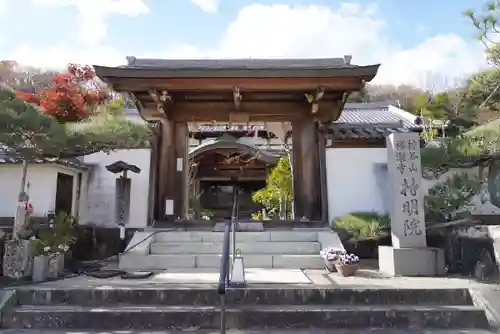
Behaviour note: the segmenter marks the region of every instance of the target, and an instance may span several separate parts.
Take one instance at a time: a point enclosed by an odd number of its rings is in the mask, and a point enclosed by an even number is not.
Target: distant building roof
[[[373,102],[369,103],[351,103],[346,104],[340,118],[333,124],[375,124],[386,123],[401,124],[400,127],[407,128],[412,128],[416,127],[415,121],[417,116],[397,107],[389,102]]]
[[[30,160],[30,164],[55,164],[68,167],[77,169],[84,170],[88,168],[82,161],[77,158],[73,159],[66,159],[50,158],[38,158]],[[23,164],[23,158],[18,154],[14,151],[5,146],[0,145],[0,165],[11,164]]]
[[[347,103],[339,119],[330,126],[329,133],[329,138],[336,139],[370,139],[383,138],[391,133],[403,133],[411,131],[418,131],[420,128],[416,123],[417,116],[410,113],[396,106],[397,102],[388,101],[384,102],[354,103]]]
[[[352,139],[381,139],[387,136],[392,133],[405,133],[416,130],[418,129],[412,128],[413,129],[408,128],[400,127],[396,124],[381,124],[377,125],[376,124],[372,125],[361,125],[351,126],[342,125],[340,126],[334,125],[329,129],[328,134],[328,138],[339,140]]]

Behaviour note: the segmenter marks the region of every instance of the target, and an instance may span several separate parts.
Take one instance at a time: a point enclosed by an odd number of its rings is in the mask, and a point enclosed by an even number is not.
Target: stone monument
[[[106,166],[107,170],[115,174],[122,173],[116,180],[115,189],[115,220],[120,229],[120,239],[125,240],[126,226],[129,222],[131,186],[131,180],[128,176],[129,171],[139,174],[142,170],[135,165],[128,164],[120,160]]]
[[[392,246],[379,246],[379,267],[380,271],[396,276],[435,276],[444,274],[444,251],[440,249],[427,247],[424,205],[424,189],[422,189],[422,174],[420,154],[420,139],[418,133],[393,133],[386,138],[388,171],[389,175],[391,232]]]

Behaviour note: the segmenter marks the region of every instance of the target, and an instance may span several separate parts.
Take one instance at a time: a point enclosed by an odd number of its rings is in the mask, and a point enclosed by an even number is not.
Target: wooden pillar
[[[158,212],[159,220],[166,220],[171,221],[175,219],[174,205],[175,197],[175,169],[176,165],[175,152],[175,125],[171,120],[165,119],[160,122],[160,129],[161,135],[159,149],[159,153],[160,159],[158,171]],[[168,211],[167,208],[167,202],[168,204]]]
[[[304,217],[310,220],[321,220],[321,205],[319,184],[320,178],[318,146],[318,131],[316,122],[311,118],[309,119],[292,123],[292,157],[293,169],[294,211],[296,220]]]
[[[189,134],[188,127],[186,122],[177,122],[175,125],[175,154],[176,158],[175,167],[175,199],[174,206],[175,218],[186,219],[188,211],[189,185],[189,158],[188,154]]]
[[[327,129],[323,127],[318,130],[318,149],[319,171],[319,186],[320,192],[321,214],[321,221],[328,224],[328,198],[327,181],[326,158],[326,133]]]
[[[186,122],[175,122],[165,119],[160,122],[160,131],[161,135],[159,149],[159,163],[157,177],[158,182],[157,209],[158,220],[172,221],[178,218],[183,219],[187,218],[188,206],[188,130]]]
[[[159,213],[157,197],[158,199],[158,186],[157,188],[158,180],[158,169],[160,157],[159,153],[160,135],[159,129],[156,129],[151,140],[150,143],[150,159],[149,182],[148,205],[148,220],[147,224],[152,225],[153,221],[158,219],[161,217],[157,214]]]

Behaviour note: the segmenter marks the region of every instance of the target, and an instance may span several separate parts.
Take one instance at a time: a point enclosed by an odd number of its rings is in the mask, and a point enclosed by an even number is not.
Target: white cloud
[[[298,6],[253,4],[242,9],[213,48],[203,49],[193,45],[171,45],[163,52],[145,54],[138,50],[135,56],[179,58],[221,58],[250,57],[257,58],[272,57],[341,57],[348,54],[353,55],[353,63],[361,65],[377,63],[383,63],[374,82],[398,84],[408,83],[427,88],[434,86],[439,88],[486,66],[483,47],[480,43],[468,43],[458,35],[450,33],[437,35],[409,49],[404,49],[397,43],[388,39],[387,34],[389,28],[384,20],[378,16],[377,8],[350,4],[340,5],[337,9],[321,6]],[[68,61],[94,64],[115,65],[125,64],[125,55],[106,47],[93,45],[77,49],[67,49],[55,47],[42,50],[33,50],[26,46],[15,51],[8,59],[15,59],[21,62],[53,67],[58,64],[65,65]]]
[[[33,48],[28,45],[21,45],[6,57],[2,59],[14,60],[22,64],[31,65],[42,68],[51,69],[62,69],[66,67],[68,63],[93,64],[112,66],[121,65],[126,63],[125,56],[109,48],[103,47],[82,48],[77,50],[55,45],[41,50]]]
[[[83,42],[87,44],[96,44],[103,40],[107,34],[107,24],[106,19],[111,14],[115,14],[133,17],[148,13],[149,9],[142,0],[32,0],[34,4],[47,6],[58,7],[74,6],[77,10],[79,23],[78,30],[78,38]]]
[[[353,55],[353,63],[361,65],[377,63],[383,63],[374,82],[399,84],[408,83],[427,88],[433,86],[439,88],[486,66],[483,46],[479,43],[468,43],[457,34],[445,34],[437,35],[420,44],[408,49],[404,49],[396,43],[387,39],[388,28],[385,21],[378,16],[377,8],[373,6],[367,7],[351,3],[341,5],[337,9],[321,6],[298,6],[276,5],[269,6],[257,4],[246,7],[240,11],[236,19],[232,22],[215,48],[202,50],[190,45],[176,45],[169,48],[164,56],[171,57],[339,57],[348,54]]]
[[[204,11],[208,13],[216,13],[220,4],[220,0],[190,0],[190,1]]]

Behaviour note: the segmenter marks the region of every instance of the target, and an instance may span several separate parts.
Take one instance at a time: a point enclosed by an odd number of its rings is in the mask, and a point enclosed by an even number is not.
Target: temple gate
[[[291,124],[294,207],[295,216],[299,219],[304,217],[310,220],[326,220],[326,183],[321,181],[326,172],[324,158],[325,140],[320,129],[321,124],[336,121],[350,92],[359,90],[376,76],[379,65],[357,66],[350,64],[351,56],[342,58],[322,59],[290,59],[192,60],[140,59],[129,57],[127,66],[115,67],[94,66],[97,75],[116,91],[130,93],[141,115],[146,121],[159,123],[152,142],[151,184],[154,188],[150,199],[153,203],[151,217],[156,220],[166,220],[185,219],[188,211],[188,132],[188,124],[197,123],[220,122],[232,124],[269,123],[285,122]]]

